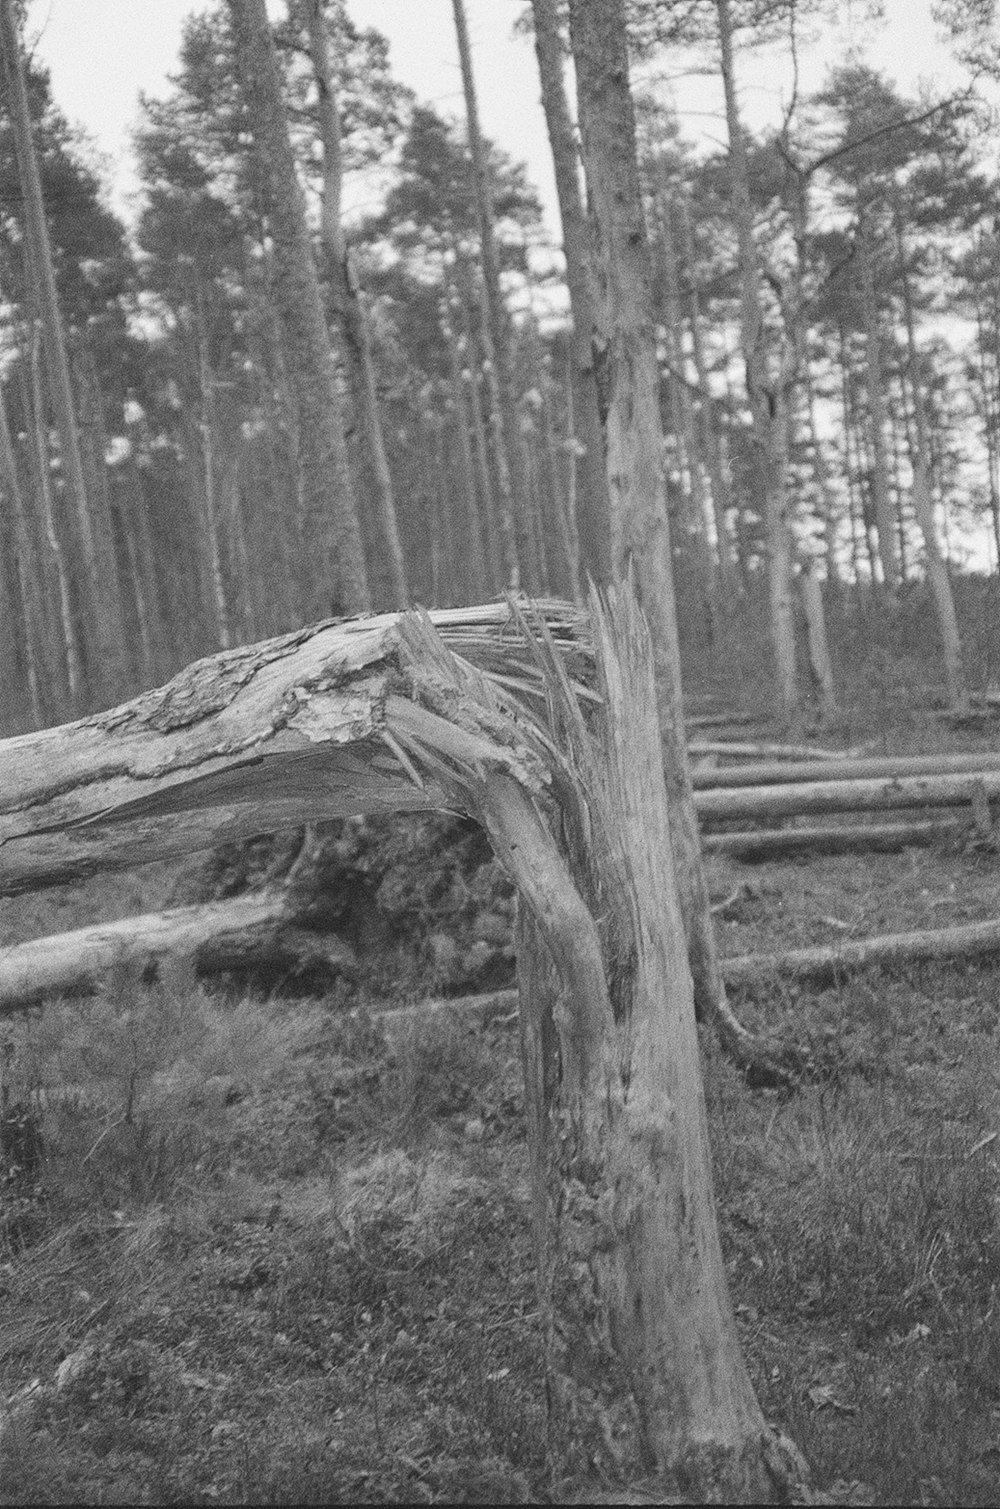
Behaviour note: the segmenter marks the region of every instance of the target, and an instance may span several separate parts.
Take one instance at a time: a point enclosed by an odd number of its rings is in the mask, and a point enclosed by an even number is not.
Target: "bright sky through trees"
[[[137,91],[164,93],[166,74],[175,68],[183,17],[201,7],[197,0],[29,0],[28,36],[52,74],[54,97],[70,119],[83,124],[107,159],[118,208],[124,211],[135,181],[131,163],[130,134],[137,118]],[[484,129],[514,158],[526,161],[553,229],[557,222],[550,155],[540,106],[536,66],[530,41],[512,36],[513,22],[523,8],[522,0],[468,0],[468,13]],[[400,79],[445,114],[462,115],[461,87],[449,0],[350,0],[349,11],[358,24],[376,26],[391,39],[393,68]],[[885,0],[886,23],[877,28],[859,23],[826,32],[820,45],[803,48],[801,85],[805,90],[818,85],[825,69],[853,40],[873,66],[884,69],[906,90],[923,78],[939,85],[955,82],[960,76],[946,49],[938,43],[927,0]],[[789,91],[790,75],[771,61],[741,61],[746,118],[752,127],[774,119]],[[721,93],[714,78],[686,76],[674,82],[687,133],[722,140]],[[268,0],[276,16],[282,12],[283,0]]]

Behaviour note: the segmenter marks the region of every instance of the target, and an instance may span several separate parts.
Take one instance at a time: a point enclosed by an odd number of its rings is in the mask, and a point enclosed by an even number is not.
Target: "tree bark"
[[[619,584],[634,577],[651,632],[656,677],[646,693],[656,709],[660,748],[646,716],[635,786],[620,793],[630,823],[643,809],[632,804],[641,785],[663,764],[667,800],[649,788],[649,825],[663,820],[656,834],[661,856],[672,853],[674,873],[655,886],[644,877],[635,894],[649,897],[663,935],[678,938],[677,918],[683,914],[696,1001],[734,1048],[741,1030],[729,1010],[717,956],[686,757],[671,552],[662,464],[662,432],[649,248],[643,214],[622,0],[570,0],[570,33],[577,77],[578,109],[602,292],[595,346],[605,434],[612,535],[612,570]],[[687,1351],[679,1313],[664,1315],[664,1299],[650,1295],[646,1321],[666,1326],[652,1351],[636,1335],[639,1295],[631,1319],[621,1315],[622,1333],[648,1381],[636,1399],[647,1418],[642,1427],[642,1454],[662,1471],[677,1470],[686,1451],[697,1488],[705,1489],[711,1455],[736,1495],[748,1493],[742,1472],[764,1474],[766,1431],[734,1344],[725,1294],[707,1275],[694,1310],[716,1331],[718,1350],[696,1357]],[[691,1023],[677,1026],[677,1055],[671,1069],[650,1040],[650,1108],[664,1090],[669,1100],[682,1079],[686,1084],[673,1125],[692,1156],[697,1142],[697,1081],[690,1078]],[[651,1263],[654,1241],[677,1257],[680,1306],[685,1307],[684,1264],[676,1246],[683,1222],[677,1205],[672,1212],[650,1210],[650,1223],[640,1237],[641,1264]],[[685,1015],[680,998],[665,985],[674,970],[687,986],[683,960],[675,955],[660,982],[667,1013]],[[584,1388],[596,1387],[600,1350],[587,1347]],[[610,1416],[632,1432],[627,1394]],[[714,1372],[725,1353],[733,1370],[725,1384]],[[641,867],[652,862],[652,852],[643,841],[635,859]],[[667,1378],[673,1358],[684,1359],[685,1372]],[[595,1397],[615,1391],[611,1373]],[[573,1157],[591,1140],[582,1130]],[[594,1315],[599,1326],[611,1318],[606,1312]],[[571,1393],[570,1416],[581,1395]],[[699,1203],[692,1188],[691,1217]]]
[[[264,0],[227,0],[235,47],[236,70],[259,161],[263,195],[273,244],[275,297],[285,351],[287,372],[297,408],[300,481],[299,537],[301,566],[305,574],[304,605],[307,618],[364,611],[369,605],[369,589],[347,455],[342,416],[319,285],[282,96],[281,81]]]
[[[324,0],[306,0],[306,14],[311,59],[319,98],[320,135],[323,147],[323,200],[321,231],[327,272],[348,373],[348,382],[357,415],[363,451],[374,490],[375,507],[385,552],[384,565],[390,588],[385,606],[403,608],[410,599],[397,519],[393,486],[384,441],[367,317],[343,229],[341,210],[342,168],[341,131],[339,104],[329,56],[329,43]]]
[[[576,521],[583,570],[597,585],[605,585],[611,577],[609,499],[603,433],[594,364],[595,290],[586,212],[581,195],[579,154],[564,79],[564,45],[556,0],[532,0],[534,37],[544,111],[553,161],[572,321],[570,380],[574,439],[580,444],[573,457],[577,504]]]
[[[713,1025],[730,1051],[745,1063],[753,1044],[729,1010],[719,964],[686,754],[671,545],[662,459],[663,440],[649,245],[644,220],[621,0],[572,0],[569,13],[585,164],[602,292],[595,350],[606,440],[613,574],[620,584],[633,578],[650,624],[656,660],[657,702],[670,811],[673,854],[698,1012]],[[759,1044],[760,1057],[773,1057],[768,1045]]]

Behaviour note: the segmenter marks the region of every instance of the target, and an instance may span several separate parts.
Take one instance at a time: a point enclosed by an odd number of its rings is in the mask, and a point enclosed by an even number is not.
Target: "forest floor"
[[[489,877],[480,852],[447,882],[399,861],[378,879],[432,940],[392,990],[383,971],[314,999],[208,994],[179,972],[149,989],[122,975],[95,1001],[57,1003],[7,1032],[8,1104],[26,1107],[20,1164],[0,1196],[0,1459],[0,1503],[548,1502],[571,1498],[574,1487],[547,1474],[542,1350],[534,1299],[517,1026],[511,1016],[479,1022],[457,1009],[382,1031],[379,1012],[446,990],[510,979],[509,894]],[[795,1093],[751,1089],[705,1037],[704,1068],[723,1239],[740,1336],[766,1417],[794,1438],[812,1467],[811,1503],[997,1504],[1000,1483],[1000,959],[859,972],[823,989],[775,979],[733,999],[746,1024],[808,1046],[814,1072]],[[1000,857],[981,844],[753,865],[714,859],[709,870],[723,952],[737,955],[1000,915]],[[5,918],[8,939],[162,902],[173,877],[153,871],[147,879],[17,904]],[[907,724],[890,741],[894,749],[983,747],[996,733],[940,736]]]

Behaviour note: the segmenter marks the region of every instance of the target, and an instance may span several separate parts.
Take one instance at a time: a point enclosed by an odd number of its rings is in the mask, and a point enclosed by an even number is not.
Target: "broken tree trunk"
[[[0,894],[15,894],[113,869],[180,855],[323,819],[370,812],[448,808],[449,802],[432,775],[417,786],[395,756],[394,712],[405,699],[389,695],[398,670],[400,614],[388,614],[360,620],[323,624],[197,661],[168,683],[122,706],[71,724],[0,741]],[[503,636],[512,619],[506,603],[436,612],[432,619],[447,644],[469,658],[520,683],[538,674]],[[538,608],[578,676],[589,663],[586,617],[567,604],[541,604]]]
[[[38,1003],[47,996],[91,994],[109,973],[124,966],[138,978],[151,978],[164,961],[188,960],[198,975],[257,972],[270,979],[320,970],[329,976],[353,972],[354,960],[351,948],[336,938],[309,932],[295,925],[284,893],[273,889],[204,905],[171,909],[39,938],[0,950],[0,1018]]]
[[[701,819],[773,819],[798,814],[871,811],[927,807],[948,807],[970,804],[979,793],[989,801],[1000,797],[1000,768],[976,772],[921,776],[908,776],[861,780],[821,780],[768,787],[746,787],[695,792],[695,804]]]
[[[850,970],[866,966],[990,955],[1000,952],[1000,920],[991,919],[975,923],[842,942],[835,945],[791,950],[783,954],[737,956],[725,960],[726,981],[736,985],[779,974],[818,982],[834,980]]]
[[[786,1497],[805,1469],[795,1451],[766,1427],[740,1353],[717,1231],[691,985],[673,867],[648,633],[630,594],[591,604],[598,646],[596,692],[585,617],[563,605],[547,604],[530,629],[514,604],[326,625],[207,659],[125,706],[72,725],[0,743],[0,888],[7,891],[340,813],[420,807],[464,810],[481,822],[520,893],[523,919],[519,968],[541,1303],[548,1344],[548,1390],[562,1463],[599,1466],[615,1478],[653,1471],[675,1492],[723,1500]]]

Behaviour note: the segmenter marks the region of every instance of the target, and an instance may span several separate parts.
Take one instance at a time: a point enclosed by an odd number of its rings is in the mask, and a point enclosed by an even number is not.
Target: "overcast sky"
[[[107,158],[118,210],[124,211],[135,182],[130,165],[130,134],[136,122],[138,92],[164,93],[166,74],[175,67],[183,17],[205,7],[196,0],[29,0],[28,36],[51,71],[55,99],[70,119],[83,125]],[[511,155],[525,161],[544,201],[551,230],[555,231],[554,191],[531,43],[512,37],[512,26],[524,0],[466,0],[484,130]],[[392,65],[397,77],[445,114],[461,115],[462,103],[450,0],[349,0],[350,13],[359,24],[377,26],[390,39]],[[880,29],[828,30],[804,57],[803,88],[813,88],[848,41],[863,42],[868,59],[910,89],[921,78],[943,84],[957,77],[947,51],[937,43],[929,14],[930,0],[885,0],[886,24]],[[775,116],[791,84],[781,67],[746,59],[739,64],[747,120],[758,125]],[[713,80],[688,77],[675,81],[676,97],[690,135],[703,131],[721,142],[720,93]],[[282,12],[279,0],[267,0],[275,14]],[[862,8],[844,4],[845,15]]]

